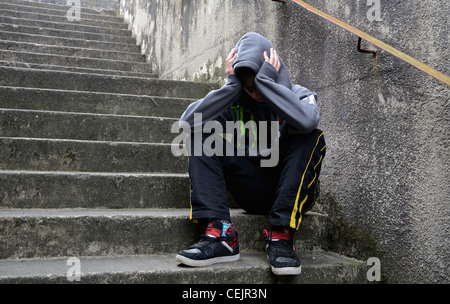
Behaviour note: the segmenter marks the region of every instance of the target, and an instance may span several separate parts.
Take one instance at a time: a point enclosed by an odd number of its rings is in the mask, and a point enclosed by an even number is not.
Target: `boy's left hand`
[[[280,70],[281,64],[278,56],[276,50],[275,51],[272,47],[270,50],[270,59],[267,55],[267,53],[265,50],[263,53],[264,59],[265,61],[270,63],[277,71],[277,72]]]

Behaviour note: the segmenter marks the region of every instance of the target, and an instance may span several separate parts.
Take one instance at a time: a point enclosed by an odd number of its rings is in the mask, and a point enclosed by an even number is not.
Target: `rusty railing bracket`
[[[365,40],[372,44],[376,47],[381,49],[402,60],[414,67],[424,72],[434,78],[450,87],[450,77],[443,73],[410,56],[379,40],[362,31],[357,29],[342,21],[331,16],[300,0],[290,0],[304,8],[309,11],[327,20]]]
[[[361,37],[358,37],[358,41],[357,48],[358,52],[363,53],[369,53],[373,55],[374,56],[376,56],[377,52],[373,50],[362,49],[361,47],[361,43],[362,39]]]

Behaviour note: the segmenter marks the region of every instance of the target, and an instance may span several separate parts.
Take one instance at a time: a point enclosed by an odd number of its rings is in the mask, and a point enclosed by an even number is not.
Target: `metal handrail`
[[[291,0],[311,12],[343,28],[359,37],[359,39],[363,39],[371,43],[377,47],[408,63],[409,64],[431,76],[445,84],[450,85],[450,77],[437,70],[414,58],[377,39],[362,31],[357,29],[342,21],[311,6],[303,1],[297,0]],[[284,0],[275,0],[273,1],[284,2]]]

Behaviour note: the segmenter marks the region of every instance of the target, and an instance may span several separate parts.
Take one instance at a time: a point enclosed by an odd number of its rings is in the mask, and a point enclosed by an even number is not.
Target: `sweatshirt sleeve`
[[[318,126],[319,120],[319,114],[316,103],[317,95],[305,88],[298,85],[293,85],[291,89],[275,82],[277,75],[277,71],[269,62],[265,62],[256,76],[255,81],[256,88],[264,100],[280,118],[286,121],[289,125],[291,130],[295,133],[309,133]]]
[[[202,120],[203,124],[214,119],[222,113],[226,109],[232,105],[239,97],[241,93],[241,83],[238,77],[234,75],[228,75],[226,84],[219,89],[211,91],[203,98],[189,105],[181,117],[179,121],[186,121],[191,127],[200,127],[198,126],[194,126],[194,113],[202,113]]]

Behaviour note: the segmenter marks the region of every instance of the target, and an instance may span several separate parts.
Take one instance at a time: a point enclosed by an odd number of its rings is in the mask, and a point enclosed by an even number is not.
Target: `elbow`
[[[305,119],[298,121],[294,124],[293,125],[295,132],[293,133],[306,134],[307,134],[311,132],[318,127],[320,118],[319,113],[315,112],[314,115],[312,115],[310,119]]]
[[[306,128],[308,131],[308,133],[312,131],[318,127],[320,119],[320,116],[318,112],[316,110],[315,112],[312,119],[311,120],[306,126]]]

